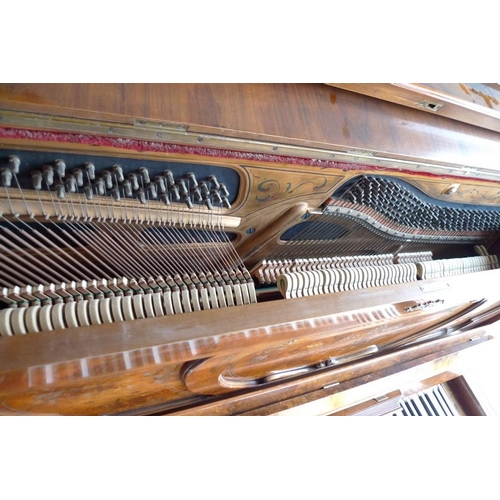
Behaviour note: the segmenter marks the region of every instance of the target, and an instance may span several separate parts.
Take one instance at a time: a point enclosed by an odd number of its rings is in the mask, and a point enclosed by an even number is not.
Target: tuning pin
[[[124,181],[124,176],[122,167],[119,165],[113,165],[112,167],[112,171],[115,175],[118,182],[120,182],[120,183]]]
[[[146,202],[146,198],[145,193],[143,189],[144,188],[139,188],[139,190],[137,192],[137,196],[141,204],[145,204]]]
[[[31,176],[33,189],[37,191],[42,189],[42,184],[43,178],[42,174],[39,170],[35,170],[31,172]]]
[[[149,198],[153,200],[157,199],[157,191],[155,185],[156,184],[150,183],[147,185],[147,189],[149,196]]]
[[[217,179],[214,175],[210,175],[208,178],[208,179],[212,184],[214,189],[218,190],[220,187],[220,185]]]
[[[112,189],[113,185],[113,181],[112,176],[110,171],[106,170],[102,172],[102,177],[105,183],[106,188],[108,189]]]
[[[212,202],[208,196],[203,196],[203,202],[209,210],[212,210],[213,208]]]
[[[231,206],[226,196],[223,196],[222,199],[222,206],[225,208],[230,209],[231,207]]]
[[[9,156],[9,168],[13,174],[17,175],[19,172],[21,162],[19,157],[14,155],[10,155],[12,156]]]
[[[70,174],[66,176],[65,183],[65,188],[67,192],[71,193],[75,193],[77,190],[77,184],[74,176]]]
[[[84,179],[83,172],[80,168],[74,168],[73,170],[73,174],[75,178],[76,183],[78,187],[82,187],[84,183]]]
[[[93,163],[89,162],[86,162],[84,166],[86,172],[89,179],[90,180],[95,180],[95,167]]]
[[[180,196],[179,191],[176,185],[172,185],[171,187],[170,185],[169,192],[171,193],[173,202],[174,201],[177,202],[180,200]]]
[[[87,183],[83,189],[83,192],[85,196],[88,200],[92,200],[93,198],[93,190],[91,185]]]
[[[189,172],[186,176],[190,183],[191,190],[198,187],[198,183],[196,179],[195,175],[193,172]]]
[[[199,183],[199,186],[201,190],[202,195],[204,198],[209,196],[210,192],[209,188],[208,187],[205,182],[204,183],[203,181]]]
[[[163,173],[167,180],[167,184],[169,188],[174,185],[175,185],[175,180],[173,174],[171,170],[165,170]]]
[[[177,187],[178,185],[179,192],[182,198],[184,198],[188,196],[188,190],[185,183],[183,179],[179,179],[177,182]]]
[[[150,177],[148,169],[145,167],[141,167],[139,170],[140,173],[142,177],[144,185],[146,185],[150,183]]]
[[[229,197],[229,191],[227,189],[226,185],[222,183],[220,183],[220,189],[219,187],[220,192],[223,197]]]
[[[49,186],[53,185],[54,179],[54,171],[53,167],[48,165],[44,165],[43,168],[43,179],[47,186]]]
[[[212,189],[211,191],[211,195],[213,196],[215,202],[218,203],[222,203],[222,199],[219,193],[216,189]]]
[[[132,173],[128,174],[128,179],[131,183],[131,184],[133,191],[137,191],[140,187],[137,176],[135,173]]]
[[[56,171],[59,177],[62,178],[65,176],[66,169],[66,165],[64,161],[60,159],[56,159],[54,163]]]
[[[167,206],[171,205],[171,203],[168,194],[164,193],[160,194],[160,200]]]
[[[97,195],[102,196],[106,195],[105,194],[105,183],[103,178],[101,177],[97,177],[96,180],[95,184]]]
[[[121,198],[120,195],[119,188],[115,186],[116,187],[112,188],[111,193],[115,201],[119,202]]]
[[[122,186],[124,190],[124,193],[125,197],[132,197],[133,193],[132,184],[128,179],[123,181]]]
[[[55,186],[56,191],[56,195],[59,199],[63,199],[64,198],[66,193],[64,183],[61,181],[56,181]]]
[[[189,209],[191,209],[193,208],[193,204],[190,198],[187,195],[182,197],[182,201],[186,204]]]
[[[158,193],[161,194],[166,193],[166,182],[165,177],[161,176],[156,176],[155,179],[155,183]]]
[[[196,202],[200,202],[202,201],[202,197],[201,192],[199,187],[196,187],[192,189],[192,194],[193,192],[194,199]]]
[[[11,184],[13,175],[12,171],[8,168],[2,168],[0,171],[0,183],[2,187],[11,187]]]

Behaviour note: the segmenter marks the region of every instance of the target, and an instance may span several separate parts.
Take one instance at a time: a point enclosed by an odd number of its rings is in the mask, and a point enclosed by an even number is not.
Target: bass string
[[[142,236],[146,236],[150,240],[156,241],[158,251],[162,254],[162,258],[166,261],[170,260],[169,253],[174,253],[174,262],[176,263],[179,275],[203,270],[207,267],[211,267],[212,263],[209,259],[203,257],[195,249],[200,247],[194,236],[185,223],[181,221],[180,211],[180,207],[177,207],[177,222],[180,227],[175,228],[175,222],[169,213],[169,208],[165,213],[158,203],[156,211],[156,220],[151,220],[151,226],[143,231]],[[191,214],[191,222],[187,224],[193,226],[193,214]]]
[[[57,273],[50,269],[47,275],[45,265],[42,269],[38,261],[33,263],[31,260],[32,256],[24,253],[23,249],[19,249],[14,245],[15,252],[2,244],[2,258],[5,262],[5,271],[12,267],[16,269],[18,274],[20,273],[24,273],[21,282],[24,285],[43,283],[44,284],[48,284],[59,279],[65,280],[66,278]],[[1,239],[7,243],[12,245],[11,242],[2,235]]]
[[[149,220],[146,225],[142,220],[140,224],[126,225],[130,230],[135,232],[138,240],[146,241],[151,251],[157,255],[160,268],[158,270],[159,276],[164,276],[165,274],[163,267],[166,267],[169,274],[174,275],[176,274],[181,275],[190,269],[185,264],[189,262],[194,263],[198,261],[197,257],[192,251],[191,246],[186,246],[191,253],[188,258],[183,250],[182,243],[189,244],[187,240],[181,238],[182,234],[181,231],[170,232],[169,228],[174,226],[172,214],[167,209],[166,222],[164,219],[164,211],[159,212],[159,205],[157,207],[154,219],[152,213],[153,209],[148,206]],[[151,205],[151,201],[147,197],[146,204]]]
[[[180,275],[185,270],[210,269],[215,273],[239,267],[244,268],[243,262],[230,241],[222,223],[222,209],[203,214],[199,205],[197,225],[194,211],[190,212],[187,226],[182,220],[179,203],[177,210],[177,223],[179,231],[161,231],[158,224],[168,229],[176,226],[172,217],[165,223],[163,210],[159,219],[157,207],[151,233],[143,224],[131,223],[123,225],[117,221],[115,206],[110,206],[107,192],[103,203],[92,196],[95,220],[91,217],[88,199],[79,193],[75,200],[71,192],[66,192],[64,207],[61,198],[44,179],[56,219],[47,214],[38,189],[36,191],[43,218],[43,223],[30,212],[21,186],[16,175],[15,180],[25,207],[26,213],[37,226],[36,228],[17,217],[24,230],[11,223],[26,249],[11,242],[13,233],[9,232],[10,240],[4,236],[3,240],[14,246],[6,253],[17,254],[17,269],[7,278],[13,281],[21,276],[24,281],[32,281],[38,275],[38,282],[57,281],[63,282],[107,278],[124,274],[147,277],[152,270],[160,275],[164,274],[165,268],[169,273],[176,268]],[[153,244],[151,248],[156,258],[151,258],[150,254],[139,242],[139,236]],[[151,220],[154,207],[148,198],[147,213]],[[8,201],[12,216],[16,217],[7,187]],[[23,274],[22,262],[29,262],[30,271]],[[125,215],[120,204],[120,219],[128,218],[128,208]],[[97,254],[101,258],[97,264],[94,259]],[[58,171],[59,183],[64,183]],[[39,249],[43,244],[44,253]]]

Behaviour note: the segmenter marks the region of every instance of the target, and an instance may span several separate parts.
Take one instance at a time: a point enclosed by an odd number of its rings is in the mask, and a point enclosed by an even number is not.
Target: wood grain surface
[[[185,126],[191,131],[234,137],[269,140],[274,142],[312,147],[367,150],[396,157],[418,159],[426,161],[475,167],[499,169],[493,160],[500,156],[498,136],[495,132],[372,97],[320,84],[1,84],[0,89],[0,109],[35,112],[84,119],[113,121],[117,123],[132,123],[137,119],[164,121]]]
[[[423,289],[416,283],[243,306],[236,315],[235,308],[197,312],[162,318],[155,318],[0,339],[0,399],[3,410],[13,413],[58,414],[96,414],[125,412],[161,404],[174,408],[199,403],[222,389],[214,383],[220,373],[234,366],[239,374],[259,377],[275,370],[260,353],[280,354],[277,370],[317,362],[327,356],[334,356],[371,344],[381,345],[452,316],[464,306],[464,301],[487,300],[478,313],[495,306],[498,301],[495,290],[484,286],[485,281],[495,282],[500,273],[500,269],[473,274],[429,281]],[[186,376],[194,361],[202,361],[208,358],[215,369],[192,381]],[[404,308],[420,300],[431,301],[438,299],[444,300],[443,306],[407,313]],[[383,312],[388,307],[394,307],[401,312],[388,319]],[[307,347],[299,351],[294,350],[294,343]],[[371,325],[374,315],[382,320]],[[222,392],[230,392],[226,385]]]
[[[310,210],[319,210],[337,188],[354,177],[374,172],[404,180],[438,200],[494,207],[500,205],[500,190],[495,175],[500,173],[500,140],[495,128],[473,120],[496,119],[497,105],[469,89],[467,99],[457,93],[466,90],[443,86],[409,91],[447,94],[458,110],[475,115],[448,116],[421,110],[380,94],[383,88],[354,89],[315,84],[0,84],[0,150],[48,151],[112,157],[214,164],[237,172],[241,187],[231,208],[222,211],[227,225],[236,233],[235,248],[247,262],[270,256],[279,236]],[[499,305],[495,284],[500,278],[500,269],[475,274],[289,300],[276,300],[239,307],[0,338],[0,414],[79,415],[164,413],[183,415],[273,414],[313,402],[329,395],[430,362],[436,364],[475,343],[487,341],[488,333],[476,328],[477,340],[467,331],[396,351],[386,347],[433,327],[454,326]],[[26,211],[41,216],[52,203],[48,196],[17,193],[16,188],[2,188],[0,210],[5,214]],[[320,364],[331,358],[353,355],[374,345],[381,350],[365,359],[348,361],[336,367]],[[411,168],[376,163],[380,157],[411,162]],[[340,161],[331,150],[350,155],[348,162]],[[419,162],[437,166],[439,170],[420,170]],[[475,169],[484,169],[492,175],[477,178]],[[482,300],[480,308],[470,313],[468,308]],[[291,146],[281,157],[281,146]],[[433,307],[419,309],[422,302]]]
[[[494,131],[500,132],[500,91],[497,84],[471,83],[398,83],[376,84],[329,84],[332,86],[374,97],[380,99],[445,117]],[[441,106],[435,109],[434,105]]]

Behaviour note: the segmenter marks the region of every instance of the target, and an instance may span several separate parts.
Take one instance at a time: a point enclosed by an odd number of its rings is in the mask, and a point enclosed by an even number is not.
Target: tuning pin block
[[[124,198],[137,198],[142,204],[157,201],[169,206],[174,203],[183,203],[191,210],[195,205],[206,207],[209,211],[216,207],[231,209],[229,191],[225,183],[220,183],[215,175],[204,176],[203,180],[198,180],[195,171],[174,175],[175,170],[167,169],[157,175],[153,167],[142,166],[133,172],[119,164],[112,164],[105,170],[96,170],[96,166],[90,162],[82,163],[77,167],[67,165],[63,159],[56,159],[31,172],[31,185],[33,190],[40,191],[45,188],[53,191],[59,199],[67,198],[69,194],[80,192],[88,201],[103,196],[111,196],[116,202]],[[11,156],[6,164],[0,170],[0,186],[11,187],[22,163],[17,156]]]

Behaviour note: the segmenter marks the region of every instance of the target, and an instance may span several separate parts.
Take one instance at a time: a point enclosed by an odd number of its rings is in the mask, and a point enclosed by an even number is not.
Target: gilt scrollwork
[[[315,177],[301,182],[295,185],[291,182],[282,183],[275,179],[266,178],[258,184],[257,189],[258,193],[255,198],[257,201],[264,202],[279,200],[290,196],[302,194],[306,192],[310,192],[312,186],[312,191],[315,192],[322,190],[328,183],[327,177],[321,176],[317,176]]]
[[[472,200],[477,202],[478,200],[483,201],[494,201],[498,202],[500,198],[500,191],[495,191],[492,195],[488,195],[481,191],[475,188],[470,188],[466,189],[460,189],[454,194],[456,198],[463,199]]]

